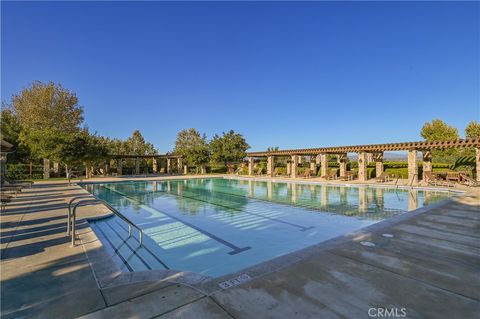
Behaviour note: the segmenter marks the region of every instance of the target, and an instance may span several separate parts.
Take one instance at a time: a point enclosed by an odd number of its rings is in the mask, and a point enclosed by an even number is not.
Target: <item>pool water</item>
[[[154,269],[171,269],[195,272],[214,277],[233,272],[359,229],[446,198],[450,195],[445,192],[427,190],[374,187],[330,186],[317,184],[272,182],[241,179],[208,178],[195,179],[82,184],[84,188],[97,197],[105,200],[143,229],[145,246],[138,248],[138,236],[127,238],[127,225],[117,217],[110,218],[92,223],[92,227],[123,271],[134,271]]]

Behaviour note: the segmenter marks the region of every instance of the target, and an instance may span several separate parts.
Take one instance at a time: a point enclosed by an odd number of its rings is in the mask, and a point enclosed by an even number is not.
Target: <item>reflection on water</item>
[[[136,212],[141,208],[135,201],[148,205],[164,196],[173,196],[176,200],[179,211],[188,214],[197,214],[207,207],[216,211],[228,212],[232,214],[243,211],[247,205],[251,205],[259,201],[287,205],[299,206],[309,210],[320,211],[374,220],[381,220],[403,212],[410,211],[446,198],[448,194],[444,192],[428,190],[367,187],[354,187],[306,184],[282,183],[247,180],[223,179],[192,179],[188,180],[179,180],[94,184],[83,185],[88,191],[106,200],[113,199],[117,208],[132,207]],[[128,195],[129,199],[118,194]]]

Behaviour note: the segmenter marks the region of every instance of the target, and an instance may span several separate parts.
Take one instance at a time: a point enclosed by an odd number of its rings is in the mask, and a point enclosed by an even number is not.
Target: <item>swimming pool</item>
[[[137,271],[153,269],[170,269],[195,272],[214,277],[224,275],[359,229],[389,218],[449,197],[449,193],[431,190],[403,189],[379,187],[349,186],[261,181],[242,179],[206,178],[196,179],[102,183],[82,184],[84,188],[98,198],[105,200],[144,230],[144,247],[138,247],[138,236],[127,238],[127,225],[117,217],[113,217],[90,223],[97,236],[123,271]]]

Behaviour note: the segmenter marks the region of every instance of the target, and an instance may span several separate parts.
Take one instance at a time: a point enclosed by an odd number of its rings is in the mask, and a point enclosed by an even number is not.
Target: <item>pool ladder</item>
[[[128,224],[128,238],[132,237],[132,228],[136,228],[139,232],[139,239],[140,243],[139,247],[143,245],[143,230],[135,224],[129,219],[105,201],[97,198],[87,198],[84,196],[76,196],[71,199],[68,204],[67,229],[67,236],[71,236],[71,246],[74,247],[76,246],[76,210],[81,203],[87,203],[85,202],[94,203],[101,203],[106,206],[109,210],[121,219]],[[79,201],[74,204],[75,200],[79,200]]]

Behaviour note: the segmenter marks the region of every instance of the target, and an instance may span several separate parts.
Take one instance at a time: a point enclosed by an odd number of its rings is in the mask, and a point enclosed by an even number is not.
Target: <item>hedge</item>
[[[30,164],[7,164],[6,169],[6,178],[14,180],[35,179],[43,179],[43,165],[32,165],[32,177],[30,177]]]

